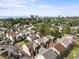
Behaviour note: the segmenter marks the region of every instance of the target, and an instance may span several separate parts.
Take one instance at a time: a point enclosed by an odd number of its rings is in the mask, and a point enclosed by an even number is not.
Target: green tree
[[[51,31],[50,34],[56,38],[60,38],[61,37],[61,33],[59,32],[59,28],[57,26],[53,26]]]
[[[69,25],[65,25],[63,29],[63,34],[71,34],[71,29]]]
[[[78,25],[77,32],[79,35],[79,27]]]
[[[7,21],[4,23],[4,27],[8,28],[13,27],[13,25],[10,21]]]
[[[45,24],[40,23],[40,24],[37,25],[37,27],[36,31],[40,32],[42,34],[46,33],[45,32]]]

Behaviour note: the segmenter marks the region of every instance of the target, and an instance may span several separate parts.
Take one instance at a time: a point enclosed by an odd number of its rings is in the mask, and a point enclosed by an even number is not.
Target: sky
[[[79,16],[79,0],[0,0],[0,16],[27,16],[31,15],[46,16],[59,16],[57,15],[66,16]]]

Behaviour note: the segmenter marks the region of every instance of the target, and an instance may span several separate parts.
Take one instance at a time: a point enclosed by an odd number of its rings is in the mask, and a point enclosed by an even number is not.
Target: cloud
[[[9,4],[7,3],[3,4],[5,3],[0,3],[0,8],[13,8],[24,7],[21,5],[10,3]]]
[[[59,6],[60,14],[60,15],[67,16],[79,16],[79,11],[78,13],[79,7],[79,5],[77,4],[70,5],[72,4],[68,5],[60,7]]]
[[[79,11],[79,5],[74,4],[76,5],[70,5],[60,6],[56,6],[52,4],[53,5],[44,4],[40,5],[42,4],[38,4],[38,5],[34,3],[39,0],[0,0],[0,16],[8,16],[6,15],[13,16],[25,16],[23,15],[27,16],[33,14],[34,15],[47,16],[53,16],[64,15],[65,16],[70,15],[68,16],[75,15],[79,15],[78,9]]]
[[[33,4],[33,2],[37,1],[35,0],[0,0],[0,9],[4,9],[7,8],[5,9],[12,8],[23,8],[29,5]]]
[[[49,5],[40,5],[36,8],[33,10],[32,8],[33,12],[31,13],[44,16],[56,16],[60,15],[65,16],[79,16],[79,11],[78,13],[79,9],[79,5],[74,4],[76,5],[72,4],[74,5],[69,5],[61,6]]]
[[[38,1],[36,0],[29,0],[33,2]]]
[[[59,11],[58,7],[51,5],[41,5],[38,7],[37,8],[35,11],[35,12],[37,15],[48,16],[54,16],[59,15],[60,11]]]

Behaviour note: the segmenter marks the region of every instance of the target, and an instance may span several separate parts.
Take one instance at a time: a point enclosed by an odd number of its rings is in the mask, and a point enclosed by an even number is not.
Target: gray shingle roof
[[[25,45],[30,49],[31,48],[35,48],[39,45],[38,44],[34,42],[31,42]]]
[[[39,38],[39,37],[34,34],[28,36],[32,39],[32,41]]]
[[[72,44],[73,40],[68,38],[62,38],[64,39],[60,42],[67,46],[70,46],[68,45]]]
[[[19,34],[15,32],[8,32],[9,36],[10,35],[14,38]]]
[[[57,59],[57,55],[52,49],[48,49],[46,50],[40,54],[37,55],[36,58],[41,59],[41,58],[48,59]],[[44,57],[41,57],[42,56]]]
[[[54,38],[54,37],[50,35],[46,35],[48,36],[44,36],[48,39],[49,39],[53,40]]]
[[[41,54],[45,52],[46,51],[48,50],[43,47],[42,46],[39,50],[39,54]]]
[[[43,38],[40,38],[35,41],[38,41],[40,44],[45,42],[43,42]]]
[[[56,59],[57,55],[52,49],[50,49],[43,54],[43,55],[45,58],[46,59]]]

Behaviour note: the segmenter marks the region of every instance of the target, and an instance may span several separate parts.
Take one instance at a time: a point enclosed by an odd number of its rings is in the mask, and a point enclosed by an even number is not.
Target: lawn
[[[78,51],[79,49],[79,39],[78,37],[76,41],[75,39],[75,45],[71,51],[70,49],[70,53],[68,55],[65,59],[74,59],[74,57]]]
[[[2,57],[4,56],[0,56],[0,59],[8,59],[8,56]]]
[[[76,48],[75,46],[70,52],[68,55],[66,59],[74,59],[74,57],[76,54],[78,50],[77,46]]]
[[[20,48],[23,44],[27,44],[23,41],[21,41],[17,43],[16,42],[16,46]]]
[[[8,59],[8,52],[6,52],[0,55],[0,59]]]
[[[23,41],[17,42],[15,45],[19,48],[23,47],[21,46],[28,43],[30,41],[25,40]]]

